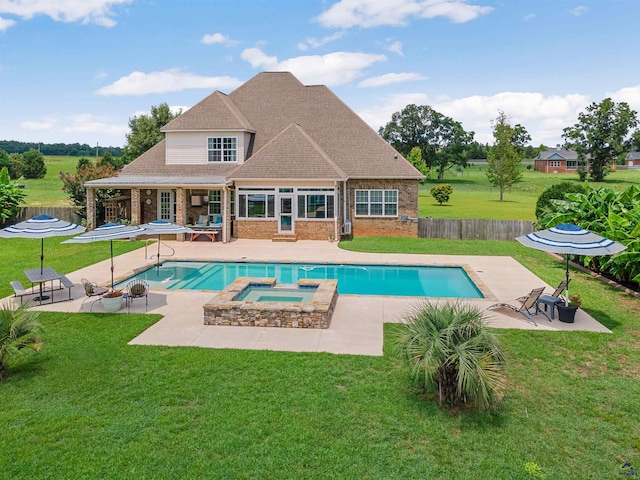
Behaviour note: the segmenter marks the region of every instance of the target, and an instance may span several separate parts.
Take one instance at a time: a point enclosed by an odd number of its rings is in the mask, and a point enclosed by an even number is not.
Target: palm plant
[[[400,359],[408,364],[410,375],[413,381],[422,386],[428,391],[437,392],[439,403],[446,402],[451,405],[468,402],[480,410],[490,410],[502,400],[507,384],[504,354],[500,343],[494,334],[489,331],[483,313],[475,306],[459,303],[440,303],[422,302],[403,316],[404,325],[392,339],[393,348]]]
[[[29,304],[23,304],[17,307],[12,307],[9,303],[4,303],[0,309],[0,380],[6,369],[6,361],[8,357],[21,354],[27,348],[38,351],[42,345],[42,341],[40,336],[42,332],[42,328],[39,322],[37,321],[38,313],[30,309]]]

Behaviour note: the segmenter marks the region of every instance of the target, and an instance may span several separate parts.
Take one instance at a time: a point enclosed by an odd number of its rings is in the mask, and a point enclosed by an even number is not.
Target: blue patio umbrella
[[[89,231],[65,241],[61,243],[90,243],[98,241],[110,241],[111,273],[111,286],[113,289],[114,283],[113,241],[114,240],[132,238],[145,233],[145,229],[139,226],[132,226],[113,223],[107,223],[93,230]]]
[[[139,226],[145,230],[144,234],[153,235],[158,235],[158,241],[157,262],[156,267],[158,272],[160,265],[160,236],[163,235],[180,234],[189,233],[193,231],[192,229],[163,220],[156,220]]]
[[[613,255],[627,248],[626,246],[591,232],[573,224],[559,224],[554,227],[518,237],[514,239],[526,246],[547,252],[565,255],[566,261],[566,274],[567,288],[564,302],[568,303],[569,263],[569,255],[596,256]]]
[[[73,235],[84,232],[86,228],[77,224],[66,221],[47,215],[38,215],[27,220],[5,228],[0,230],[0,237],[5,238],[30,238],[41,239],[41,274],[43,270],[44,256],[44,238]]]

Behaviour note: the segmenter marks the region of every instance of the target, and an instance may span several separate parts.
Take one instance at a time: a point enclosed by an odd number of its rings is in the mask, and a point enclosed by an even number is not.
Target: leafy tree
[[[436,169],[438,173],[438,181],[442,181],[446,170],[456,166],[467,167],[467,157],[466,150],[473,140],[474,132],[466,132],[460,123],[436,111],[429,106],[418,106],[411,104],[405,107],[402,111],[394,113],[390,122],[380,128],[378,133],[395,148],[407,158],[412,148],[419,147],[422,152],[422,156],[428,167]]]
[[[11,162],[9,155],[5,150],[1,149],[0,150],[0,169],[5,168],[9,169]]]
[[[127,141],[124,148],[124,163],[129,163],[139,156],[164,139],[164,134],[159,130],[165,125],[178,116],[181,112],[173,115],[167,103],[163,103],[158,106],[152,106],[150,115],[140,115],[129,119],[129,125],[131,132],[126,135]]]
[[[26,349],[31,349],[38,352],[42,345],[41,335],[42,333],[42,328],[38,321],[38,312],[31,310],[28,304],[22,304],[17,307],[13,307],[8,303],[4,303],[0,308],[0,379],[2,379],[6,370],[6,362],[10,357],[19,355]]]
[[[437,200],[440,205],[449,201],[450,196],[453,192],[453,187],[449,184],[440,184],[435,186],[430,190],[430,194]]]
[[[521,162],[521,158],[518,152],[518,148],[521,148],[523,139],[527,137],[523,134],[524,128],[519,125],[512,127],[505,113],[500,111],[496,121],[493,124],[493,134],[495,141],[488,154],[488,165],[486,174],[490,183],[500,189],[500,201],[503,201],[504,189],[522,180],[522,174],[518,168]]]
[[[637,129],[633,134],[631,138],[630,150],[633,151],[640,151],[640,129]]]
[[[579,163],[585,163],[588,158],[590,177],[595,181],[601,182],[609,172],[611,166],[619,155],[626,153],[631,145],[631,141],[628,137],[631,130],[639,125],[635,110],[630,109],[629,105],[625,102],[615,103],[611,98],[607,98],[598,104],[594,102],[584,112],[579,114],[578,121],[574,126],[565,128],[562,133],[567,147],[577,151]]]
[[[2,225],[6,220],[15,216],[23,203],[26,195],[23,189],[18,187],[18,181],[10,178],[7,167],[2,167],[0,170],[0,225]]]
[[[31,149],[23,154],[22,155],[22,165],[23,169],[22,173],[25,178],[32,179],[43,178],[46,174],[46,168],[43,154],[34,149]]]
[[[430,171],[425,162],[422,158],[422,152],[419,147],[415,147],[411,149],[411,150],[408,156],[406,157],[408,161],[426,177],[425,182],[430,176]]]
[[[565,200],[565,193],[586,193],[586,187],[580,183],[566,182],[562,182],[550,186],[543,191],[538,198],[536,205],[536,210],[535,212],[536,218],[540,219],[545,211],[550,209],[552,206],[552,200]]]
[[[397,357],[406,363],[412,380],[429,392],[438,393],[438,403],[445,402],[452,405],[468,402],[480,410],[489,410],[497,406],[502,399],[507,385],[506,376],[505,359],[500,342],[489,329],[482,313],[477,306],[459,303],[444,303],[440,304],[425,302],[417,305],[413,310],[404,315],[404,324],[391,340]]]
[[[111,165],[115,170],[119,170],[123,165],[123,161],[121,157],[116,158],[112,156],[110,152],[106,150],[101,158],[97,162],[97,166]]]
[[[59,172],[58,176],[63,182],[63,190],[68,193],[75,208],[76,213],[82,218],[86,219],[86,190],[84,186],[85,182],[102,178],[113,177],[116,172],[111,164],[105,164],[99,165],[84,157],[78,160],[75,175],[68,172]],[[96,191],[96,215],[99,220],[104,219],[105,215],[104,201],[108,199],[119,195],[119,191],[112,189],[101,189]]]
[[[9,174],[12,179],[18,179],[23,177],[23,168],[22,155],[17,153],[11,153],[9,156],[10,165],[8,166]]]

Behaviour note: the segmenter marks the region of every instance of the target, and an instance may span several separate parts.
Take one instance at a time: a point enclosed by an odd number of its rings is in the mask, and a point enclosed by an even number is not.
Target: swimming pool
[[[462,267],[437,266],[423,266],[331,264],[267,263],[167,261],[158,268],[152,267],[132,277],[142,279],[149,283],[150,287],[176,290],[222,290],[239,277],[276,278],[279,284],[295,284],[301,279],[338,279],[338,293],[343,294],[404,296],[451,298],[484,298],[481,292]],[[121,288],[132,278],[119,283]]]

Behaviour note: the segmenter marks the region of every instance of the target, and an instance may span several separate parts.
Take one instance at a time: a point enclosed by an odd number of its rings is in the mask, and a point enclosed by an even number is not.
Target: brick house
[[[635,151],[637,152],[630,152],[626,155],[625,159],[625,163],[628,169],[640,169],[640,152]]]
[[[305,86],[289,72],[265,72],[257,75],[227,95],[216,91],[163,127],[165,139],[123,168],[118,176],[86,182],[87,196],[87,219],[91,226],[96,224],[95,193],[97,189],[116,188],[130,201],[129,210],[132,224],[146,223],[158,218],[182,225],[195,223],[201,215],[208,215],[211,221],[220,218],[222,241],[229,241],[232,237],[268,239],[323,239],[354,235],[417,236],[418,186],[423,176],[405,159],[325,86]]]
[[[561,148],[559,144],[556,148],[550,149],[540,152],[534,161],[534,167],[535,171],[546,173],[559,173],[576,172],[578,165],[578,156],[577,151]]]

